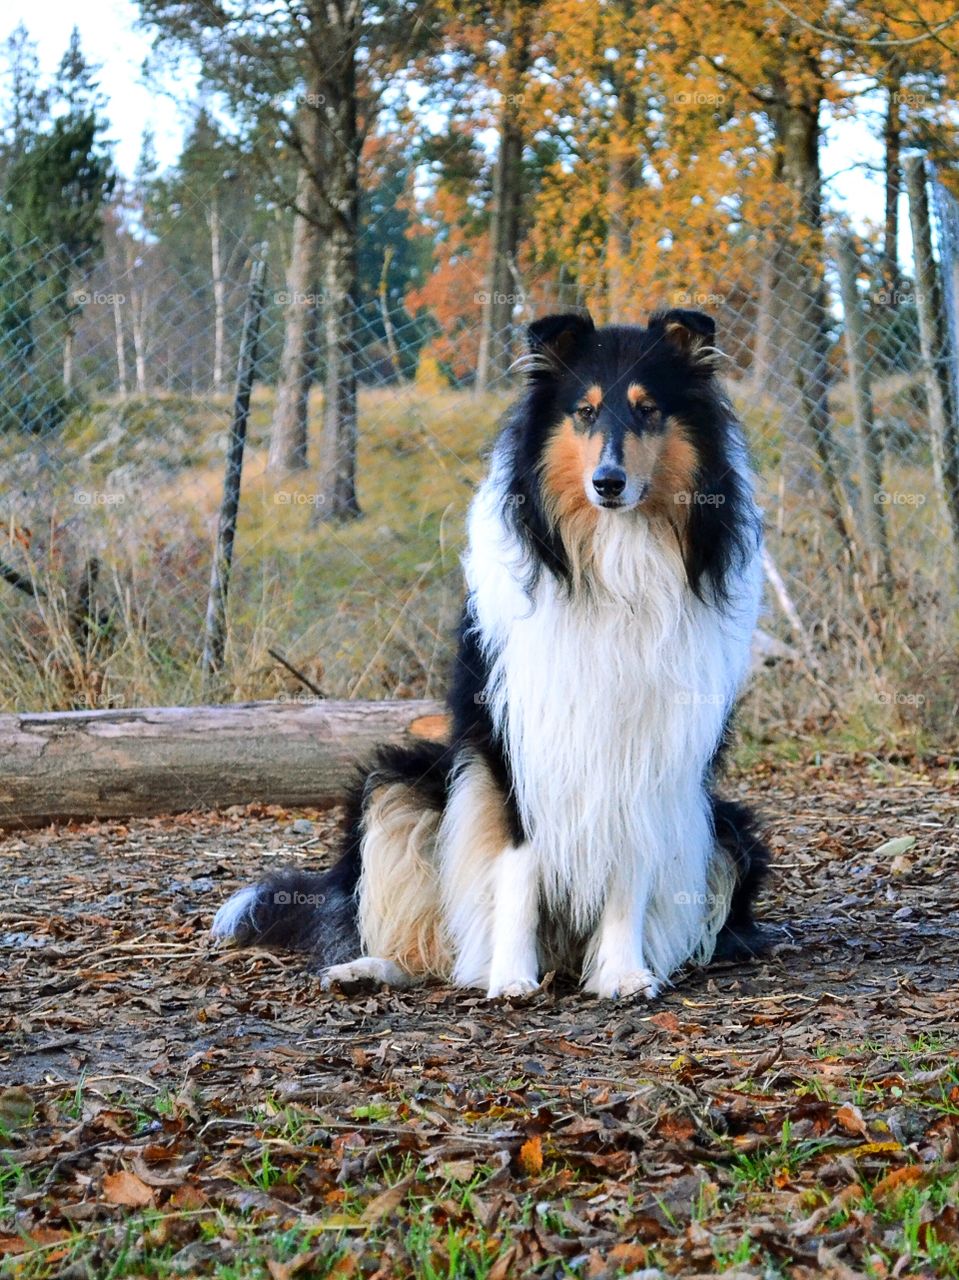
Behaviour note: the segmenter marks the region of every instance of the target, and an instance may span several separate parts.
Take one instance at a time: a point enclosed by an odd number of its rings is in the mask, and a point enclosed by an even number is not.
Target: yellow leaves
[[[845,1154],[857,1158],[902,1151],[902,1145],[894,1140],[884,1142],[875,1142],[862,1144],[849,1150]]]

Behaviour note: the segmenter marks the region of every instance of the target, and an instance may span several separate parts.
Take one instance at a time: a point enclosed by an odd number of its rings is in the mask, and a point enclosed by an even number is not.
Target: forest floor
[[[337,815],[262,809],[12,833],[0,839],[0,1274],[29,1277],[384,1277],[602,1277],[712,1274],[805,1277],[959,1276],[959,775],[947,761],[885,763],[859,756],[739,773],[728,789],[761,805],[778,862],[763,903],[775,944],[764,961],[691,973],[654,1004],[605,1004],[555,983],[523,1003],[489,1003],[475,994],[441,988],[353,996],[323,993],[297,957],[211,948],[206,931],[224,895],[272,862],[326,859]]]

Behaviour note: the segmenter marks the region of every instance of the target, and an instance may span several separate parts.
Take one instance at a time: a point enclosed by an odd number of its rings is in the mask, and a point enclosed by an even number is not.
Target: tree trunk
[[[390,312],[388,281],[389,270],[393,255],[392,246],[388,246],[384,253],[383,262],[378,290],[378,296],[381,316],[388,353],[395,378],[399,382],[402,378],[402,366],[395,335],[395,331]]]
[[[776,315],[775,268],[775,245],[768,243],[763,254],[757,288],[756,317],[754,329],[754,342],[750,373],[754,391],[761,394],[767,394],[773,385],[774,337],[777,325]]]
[[[779,229],[773,263],[776,320],[781,327],[784,354],[794,380],[792,403],[794,424],[793,445],[786,458],[786,481],[793,493],[809,497],[819,470],[827,512],[848,548],[852,542],[843,471],[832,433],[829,399],[829,318],[824,270],[820,157],[820,109],[824,94],[821,70],[810,56],[793,76],[780,67],[772,78],[777,102],[770,112],[775,134],[775,171],[784,197],[783,210],[787,223]]]
[[[882,481],[882,438],[875,421],[869,364],[869,351],[865,320],[858,291],[859,257],[851,236],[843,236],[838,240],[836,253],[845,322],[845,338],[857,444],[861,514],[873,574],[889,595],[892,585],[892,571],[885,517],[886,512]]]
[[[634,138],[637,109],[636,92],[631,84],[623,82],[618,91],[618,112],[609,142],[608,187],[607,205],[609,220],[606,251],[607,320],[610,324],[638,319],[633,313],[636,295],[635,283],[629,270],[632,248],[632,233],[634,196],[640,184],[641,161],[629,139]]]
[[[225,389],[225,311],[226,285],[223,271],[221,241],[221,222],[217,193],[213,192],[208,217],[211,242],[211,270],[214,305],[213,391],[220,395]]]
[[[922,368],[936,489],[951,530],[956,567],[959,571],[959,411],[953,378],[956,356],[952,348],[949,320],[944,303],[940,271],[949,267],[937,263],[933,255],[925,156],[914,155],[907,158],[905,167],[912,235],[915,253],[916,296],[923,362]]]
[[[884,166],[884,215],[881,272],[886,305],[892,308],[898,307],[901,282],[898,255],[899,223],[899,201],[902,183],[901,176],[901,91],[902,69],[899,60],[894,57],[889,63],[885,83],[887,94],[886,111],[883,126]]]
[[[358,268],[359,214],[359,156],[362,144],[358,113],[355,16],[345,21],[335,48],[342,51],[336,62],[335,74],[327,79],[321,105],[324,116],[322,159],[313,174],[326,225],[322,299],[324,379],[323,432],[319,482],[319,499],[314,514],[314,521],[336,523],[351,520],[361,515],[356,493],[357,411]]]
[[[341,522],[361,515],[356,493],[357,406],[356,352],[355,348],[357,267],[355,232],[342,222],[331,229],[326,247],[323,298],[323,311],[325,372],[322,459],[320,500],[316,508],[316,519],[323,522]]]
[[[523,150],[525,133],[522,111],[524,85],[529,66],[533,8],[519,0],[507,18],[503,38],[506,51],[503,57],[499,114],[499,148],[495,166],[488,285],[483,303],[480,357],[477,370],[476,389],[480,392],[506,376],[513,357],[513,315],[515,307],[522,299],[518,296],[516,282],[518,249],[520,244],[523,188]]]
[[[135,365],[136,387],[138,394],[145,395],[147,390],[146,358],[147,354],[146,315],[148,304],[148,295],[145,289],[131,289],[131,315]]]
[[[64,388],[67,392],[72,391],[74,375],[74,317],[71,311],[66,318],[63,348],[63,356],[62,379]]]
[[[121,295],[114,291],[113,298],[113,309],[117,365],[117,381],[120,398],[125,398],[127,393],[127,373],[125,339],[122,312]]]
[[[271,431],[268,466],[271,471],[279,473],[301,470],[308,465],[308,410],[309,392],[315,374],[316,318],[316,292],[321,233],[317,217],[315,177],[305,167],[300,170],[297,185],[297,210],[294,215],[293,241],[287,279],[284,321],[284,337],[277,388],[277,396]]]

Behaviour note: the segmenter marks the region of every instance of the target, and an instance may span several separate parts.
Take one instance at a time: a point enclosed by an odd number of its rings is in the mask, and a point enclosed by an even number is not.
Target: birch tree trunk
[[[211,240],[211,269],[214,310],[213,389],[217,395],[225,391],[225,312],[226,286],[223,269],[221,239],[221,222],[218,196],[214,190],[208,214],[208,223]]]
[[[121,398],[125,398],[127,393],[127,373],[125,339],[122,311],[121,295],[114,291],[113,298],[113,309],[116,349],[118,390]]]
[[[137,392],[142,395],[147,393],[147,368],[146,363],[147,349],[146,320],[148,297],[145,290],[140,289],[131,291],[132,308],[131,315]]]
[[[297,181],[297,210],[294,216],[293,240],[285,290],[284,335],[277,389],[277,397],[271,431],[268,465],[270,471],[281,473],[305,469],[308,464],[308,401],[315,370],[317,266],[322,233],[317,220],[313,174],[303,167]]]
[[[356,495],[357,405],[356,355],[355,346],[357,267],[356,238],[349,219],[335,224],[326,244],[323,299],[325,376],[321,476],[316,518],[324,522],[340,522],[358,517],[361,513]]]

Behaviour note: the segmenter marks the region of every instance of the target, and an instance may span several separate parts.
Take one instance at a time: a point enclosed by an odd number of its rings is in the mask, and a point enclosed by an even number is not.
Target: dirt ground
[[[0,838],[0,1270],[22,1276],[327,1275],[474,1277],[694,1274],[959,1276],[959,776],[953,763],[836,758],[736,777],[726,789],[761,806],[777,861],[762,908],[775,942],[764,961],[691,973],[654,1004],[606,1004],[557,985],[514,1005],[446,989],[325,995],[297,957],[211,948],[206,934],[213,911],[229,892],[277,861],[326,861],[337,815],[262,809],[12,833]]]

